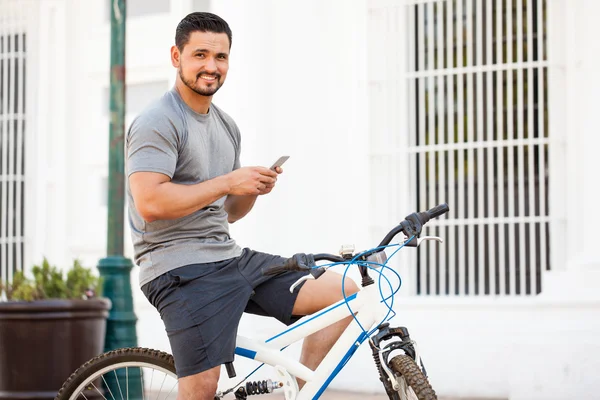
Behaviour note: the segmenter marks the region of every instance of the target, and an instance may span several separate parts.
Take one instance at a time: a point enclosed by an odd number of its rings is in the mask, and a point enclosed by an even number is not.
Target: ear
[[[180,57],[181,55],[177,46],[175,46],[175,45],[171,47],[171,60],[173,67],[178,68],[179,68],[180,64]]]

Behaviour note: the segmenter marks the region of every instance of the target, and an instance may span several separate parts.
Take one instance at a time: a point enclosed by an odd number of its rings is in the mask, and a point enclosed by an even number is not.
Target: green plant
[[[66,280],[62,271],[51,265],[45,257],[41,265],[34,265],[32,269],[33,277],[32,279],[27,278],[23,272],[19,271],[14,274],[12,282],[6,285],[0,285],[0,292],[5,291],[7,300],[30,301],[48,299],[85,299],[97,296],[98,292],[101,287],[101,278],[94,275],[90,269],[82,266],[79,260],[74,260],[73,265],[68,271],[66,275]]]

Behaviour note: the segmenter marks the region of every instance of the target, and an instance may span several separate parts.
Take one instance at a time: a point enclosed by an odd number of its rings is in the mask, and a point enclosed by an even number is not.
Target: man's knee
[[[305,315],[313,313],[326,307],[344,298],[343,293],[347,297],[359,291],[358,285],[351,279],[347,277],[342,286],[342,276],[329,270],[318,279],[313,281],[307,281],[301,289],[296,300],[293,311],[294,315]]]
[[[209,370],[193,375],[180,378],[178,384],[178,400],[213,400],[218,387],[218,382],[220,374],[220,367],[216,367]]]
[[[346,297],[353,294],[358,292],[359,291],[359,287],[354,280],[350,279],[351,278],[346,278],[344,281],[344,286],[343,291]]]

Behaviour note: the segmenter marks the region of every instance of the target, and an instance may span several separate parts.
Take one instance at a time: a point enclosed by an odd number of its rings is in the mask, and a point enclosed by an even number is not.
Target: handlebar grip
[[[428,215],[429,219],[432,219],[442,215],[448,212],[449,211],[449,207],[445,202],[434,207],[427,211],[426,212],[427,216]]]
[[[414,236],[418,238],[420,235],[424,225],[431,219],[435,218],[448,212],[449,208],[446,203],[442,203],[426,211],[420,212],[415,212],[405,217],[403,221],[386,235],[379,245],[379,247],[388,245],[391,241],[398,233],[403,232],[408,237]]]
[[[310,272],[312,268],[315,264],[314,256],[312,254],[298,253],[292,256],[291,258],[287,259],[283,265],[276,265],[262,268],[262,275],[276,275],[288,271],[303,271]]]
[[[289,267],[286,265],[273,265],[275,266],[271,266],[262,268],[262,273],[264,276],[268,276],[277,275],[287,271],[289,271]]]

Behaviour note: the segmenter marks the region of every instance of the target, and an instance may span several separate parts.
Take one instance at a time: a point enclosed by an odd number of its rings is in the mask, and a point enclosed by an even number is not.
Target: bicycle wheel
[[[437,397],[427,378],[411,357],[407,355],[400,355],[393,358],[389,363],[389,367],[398,377],[398,381],[400,385],[400,390],[389,396],[391,400],[437,400]]]
[[[55,398],[55,400],[130,399],[147,399],[150,395],[154,398],[166,399],[170,398],[175,399],[177,395],[177,380],[173,356],[160,351],[144,348],[122,348],[99,355],[87,362],[75,371],[65,382]]]

